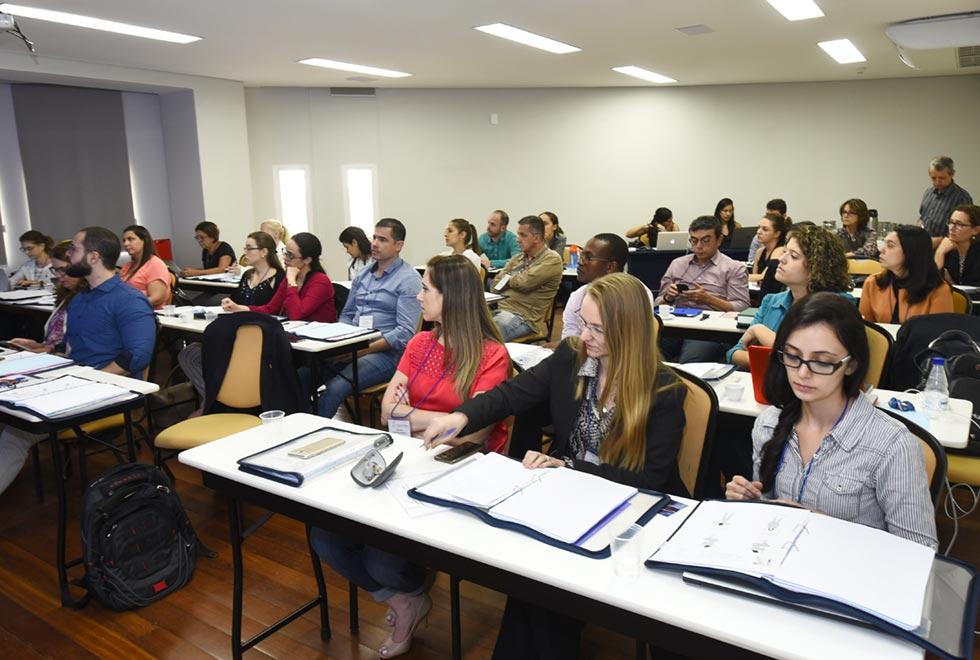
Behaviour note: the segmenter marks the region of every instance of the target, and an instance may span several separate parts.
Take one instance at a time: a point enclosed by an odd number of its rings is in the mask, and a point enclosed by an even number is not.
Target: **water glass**
[[[176,305],[170,304],[163,306],[163,310],[164,316],[171,317],[176,316]]]
[[[271,410],[263,412],[259,416],[262,424],[272,424],[281,420],[286,416],[283,410]]]
[[[632,524],[627,528],[615,533],[610,532],[610,542],[614,571],[617,576],[634,579],[638,577],[641,563],[642,538],[644,528],[637,524]]]

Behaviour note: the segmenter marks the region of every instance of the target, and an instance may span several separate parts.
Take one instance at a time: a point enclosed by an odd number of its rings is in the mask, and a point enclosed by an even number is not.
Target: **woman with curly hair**
[[[837,237],[826,229],[810,225],[795,228],[791,231],[783,253],[778,262],[775,275],[776,280],[786,286],[786,291],[768,295],[764,298],[752,324],[740,340],[727,354],[728,361],[741,367],[749,368],[747,346],[754,344],[772,347],[780,324],[792,305],[810,293],[824,291],[839,293],[854,302],[854,298],[848,292],[852,288],[843,245]]]
[[[858,257],[877,258],[878,252],[876,233],[869,225],[870,217],[868,206],[863,200],[855,198],[845,201],[839,208],[842,226],[837,233],[844,246],[848,257]]]

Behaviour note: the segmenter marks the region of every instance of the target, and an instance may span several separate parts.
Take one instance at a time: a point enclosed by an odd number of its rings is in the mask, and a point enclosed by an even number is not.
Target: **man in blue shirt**
[[[115,272],[115,265],[120,253],[120,241],[114,233],[102,227],[87,227],[76,234],[68,250],[69,265],[64,274],[86,280],[89,288],[75,296],[69,305],[66,335],[68,354],[76,363],[112,373],[139,377],[151,360],[155,343],[155,321],[149,300],[143,293],[123,283]],[[45,437],[6,427],[0,435],[0,494],[6,489],[22,469],[30,448]]]
[[[487,232],[479,236],[479,241],[481,252],[481,262],[485,268],[500,268],[506,265],[510,258],[520,253],[521,249],[518,245],[516,235],[508,230],[509,218],[508,214],[501,210],[495,210],[488,219]]]
[[[378,330],[383,336],[359,352],[357,365],[359,386],[363,389],[390,380],[394,374],[407,343],[417,331],[422,309],[417,297],[421,289],[421,278],[416,270],[399,257],[407,233],[404,226],[398,219],[386,218],[376,223],[371,248],[371,255],[375,263],[358,274],[352,282],[349,296],[339,319],[340,322]],[[339,359],[327,367],[328,377],[325,390],[318,399],[318,414],[332,418],[344,400],[353,393],[353,367],[349,364],[344,367]]]
[[[66,270],[66,275],[86,279],[89,288],[81,292],[69,303],[66,336],[69,356],[77,363],[120,375],[139,377],[151,360],[155,343],[155,321],[152,308],[147,297],[136,289],[123,283],[114,269],[120,253],[120,243],[118,237],[108,229],[100,227],[87,227],[77,233],[68,249],[70,264]]]

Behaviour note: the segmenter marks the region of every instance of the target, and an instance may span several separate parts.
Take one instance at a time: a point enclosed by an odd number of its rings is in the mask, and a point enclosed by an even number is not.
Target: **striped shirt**
[[[903,425],[876,408],[866,396],[860,395],[849,406],[842,419],[826,437],[808,466],[803,464],[795,428],[791,433],[780,463],[770,497],[800,502],[804,506],[837,518],[877,528],[935,549],[938,545],[934,508],[930,497],[922,445]],[[758,480],[763,447],[772,436],[781,410],[771,406],[758,417],[753,430],[753,479]]]
[[[934,187],[929,187],[924,193],[920,207],[919,215],[926,230],[934,237],[945,237],[948,233],[947,224],[953,209],[958,206],[972,204],[972,198],[968,192],[953,181],[944,191],[939,191]]]

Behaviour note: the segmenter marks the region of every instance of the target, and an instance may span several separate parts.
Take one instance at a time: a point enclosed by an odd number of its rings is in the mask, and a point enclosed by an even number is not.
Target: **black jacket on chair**
[[[283,410],[287,415],[301,411],[301,389],[293,364],[290,343],[279,320],[269,315],[253,312],[239,312],[231,314],[220,314],[204,331],[202,356],[205,391],[204,414],[233,411],[215,400],[220,390],[231,358],[238,328],[251,324],[260,327],[263,335],[261,367],[258,375],[260,380],[261,411],[272,410]]]

